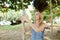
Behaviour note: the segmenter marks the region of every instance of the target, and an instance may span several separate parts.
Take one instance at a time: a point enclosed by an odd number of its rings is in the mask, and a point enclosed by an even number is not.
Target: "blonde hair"
[[[40,26],[43,22],[43,18],[42,13],[39,17],[39,24]]]
[[[37,21],[39,21],[39,24],[40,26],[43,22],[43,18],[42,14],[38,11],[40,15],[39,16],[39,20],[38,19]],[[37,20],[34,20],[35,22]]]

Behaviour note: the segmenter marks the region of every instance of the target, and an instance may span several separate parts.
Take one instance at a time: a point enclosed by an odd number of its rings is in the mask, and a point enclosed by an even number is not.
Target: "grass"
[[[19,29],[21,26],[21,24],[17,24],[19,25],[8,25],[0,26],[0,30],[8,30]]]
[[[19,25],[6,25],[0,26],[0,30],[8,30],[19,29],[22,27],[22,24],[17,24]],[[25,24],[26,26],[28,25],[26,24]]]

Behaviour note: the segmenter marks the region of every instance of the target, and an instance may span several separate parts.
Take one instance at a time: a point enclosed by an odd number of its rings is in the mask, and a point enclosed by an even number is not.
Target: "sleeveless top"
[[[37,32],[32,29],[32,31],[31,40],[44,40],[44,32],[45,31]]]

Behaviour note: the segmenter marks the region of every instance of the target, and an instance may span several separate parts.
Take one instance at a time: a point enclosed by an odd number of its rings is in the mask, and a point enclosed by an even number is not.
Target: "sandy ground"
[[[22,40],[22,30],[18,29],[19,30],[0,30],[0,40]],[[57,29],[59,28],[54,28],[53,35],[52,34],[50,29],[46,29],[45,32],[45,38],[44,36],[45,40],[60,40],[60,30]],[[26,40],[30,40],[31,33],[29,32],[30,31],[26,32],[26,36],[25,34]]]

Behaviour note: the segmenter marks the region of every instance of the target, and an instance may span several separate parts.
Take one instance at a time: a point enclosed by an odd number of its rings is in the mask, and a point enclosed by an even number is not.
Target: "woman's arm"
[[[39,27],[35,24],[31,23],[33,22],[28,21],[29,24],[31,28],[32,28],[37,32],[43,31],[45,26],[45,24],[43,24]]]
[[[37,32],[43,31],[45,26],[45,24],[40,25],[39,27],[35,24],[34,24],[30,21],[28,16],[26,14],[23,18],[23,22],[24,21],[28,22],[29,26]]]

